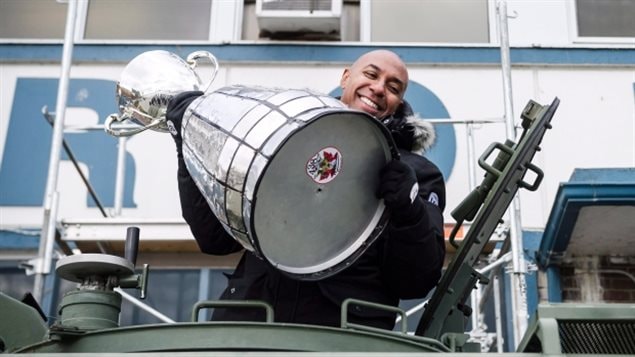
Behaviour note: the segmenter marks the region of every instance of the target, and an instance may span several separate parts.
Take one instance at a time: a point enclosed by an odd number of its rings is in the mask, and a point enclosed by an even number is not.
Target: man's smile
[[[366,104],[367,105],[371,107],[376,110],[380,109],[379,108],[379,106],[374,102],[368,98],[363,96],[360,96],[360,100]]]

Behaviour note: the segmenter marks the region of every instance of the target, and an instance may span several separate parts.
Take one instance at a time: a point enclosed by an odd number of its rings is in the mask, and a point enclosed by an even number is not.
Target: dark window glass
[[[331,11],[331,0],[262,0],[262,10],[294,10],[323,11]]]
[[[84,39],[152,40],[207,40],[209,36],[211,8],[211,0],[91,0],[88,5]]]
[[[53,0],[0,0],[0,38],[11,39],[64,39],[67,8],[67,3],[60,3]]]
[[[488,0],[429,0],[423,1],[401,0],[393,0],[389,1],[371,1],[371,42],[435,42],[458,43],[489,43]]]
[[[583,37],[635,37],[635,0],[576,0],[576,12],[578,28],[578,36]]]

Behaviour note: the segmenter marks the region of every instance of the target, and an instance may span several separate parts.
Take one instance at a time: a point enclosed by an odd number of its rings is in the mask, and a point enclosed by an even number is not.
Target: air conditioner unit
[[[261,31],[267,33],[322,33],[331,34],[340,32],[340,20],[342,9],[342,0],[256,0],[256,14],[259,26]]]

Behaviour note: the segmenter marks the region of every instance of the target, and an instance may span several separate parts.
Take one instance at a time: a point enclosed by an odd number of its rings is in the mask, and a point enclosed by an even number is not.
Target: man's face
[[[349,68],[345,69],[340,83],[343,90],[341,101],[351,108],[360,110],[368,113],[379,119],[382,119],[393,114],[401,103],[408,83],[408,75],[406,67],[396,54],[388,51],[378,50],[366,54],[361,57]]]

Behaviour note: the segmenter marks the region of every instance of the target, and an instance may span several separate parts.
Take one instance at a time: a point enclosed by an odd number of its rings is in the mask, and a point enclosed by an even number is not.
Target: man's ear
[[[343,90],[345,87],[347,82],[350,75],[350,71],[349,68],[344,69],[344,70],[340,80],[340,86]]]

